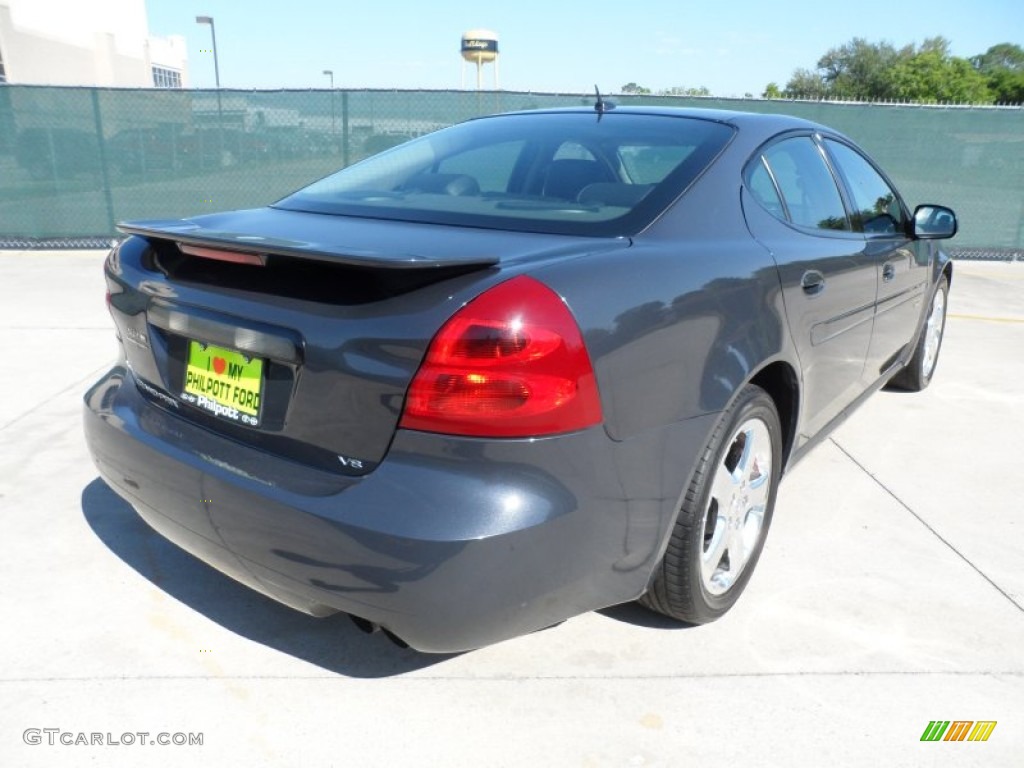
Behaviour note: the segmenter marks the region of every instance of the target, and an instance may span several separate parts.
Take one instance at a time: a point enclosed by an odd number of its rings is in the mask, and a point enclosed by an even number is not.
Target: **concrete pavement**
[[[945,344],[933,386],[923,394],[880,393],[785,478],[763,558],[745,596],[725,619],[704,627],[678,628],[633,605],[577,617],[550,630],[451,658],[423,656],[360,633],[343,616],[317,620],[292,612],[230,581],[161,539],[97,478],[80,434],[81,395],[114,356],[114,335],[104,307],[100,253],[38,254],[0,252],[0,513],[3,522],[0,599],[5,628],[0,639],[0,766],[682,766],[707,762],[745,766],[1021,766],[1024,761],[1024,533],[1019,446],[1024,429],[1024,264],[957,263]],[[934,720],[998,721],[988,742],[920,742],[927,724]],[[149,745],[160,734],[202,734],[202,745]],[[89,741],[96,732],[105,743],[61,745],[60,739]]]

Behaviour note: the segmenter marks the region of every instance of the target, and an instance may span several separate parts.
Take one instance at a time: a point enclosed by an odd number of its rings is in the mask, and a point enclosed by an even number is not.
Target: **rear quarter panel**
[[[626,539],[641,557],[646,574],[665,551],[683,493],[721,412],[757,371],[778,360],[799,371],[785,319],[778,274],[769,253],[749,237],[740,214],[738,174],[735,181],[705,178],[654,227],[636,238],[632,248],[587,256],[551,265],[535,274],[564,296],[582,330],[595,368],[608,437],[618,443],[615,477],[629,508]]]
[[[537,275],[565,297],[584,333],[598,379],[607,430],[612,439],[624,440],[648,430],[723,410],[740,388],[761,368],[774,360],[785,360],[798,371],[787,328],[777,272],[769,253],[749,237],[741,214],[739,172],[734,162],[729,169],[706,175],[651,228],[636,238],[632,248],[570,260],[546,268]]]

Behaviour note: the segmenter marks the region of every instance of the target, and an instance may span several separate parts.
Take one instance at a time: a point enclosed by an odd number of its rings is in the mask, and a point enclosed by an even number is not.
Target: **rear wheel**
[[[934,373],[944,334],[949,283],[947,278],[943,277],[935,290],[926,320],[912,358],[905,368],[895,375],[888,383],[888,387],[914,392],[921,391],[929,385]]]
[[[782,448],[780,420],[773,401],[762,388],[748,384],[723,415],[702,456],[685,493],[670,542],[647,593],[639,600],[643,605],[678,620],[698,624],[716,620],[732,607],[749,581],[760,554],[770,524],[781,471]]]

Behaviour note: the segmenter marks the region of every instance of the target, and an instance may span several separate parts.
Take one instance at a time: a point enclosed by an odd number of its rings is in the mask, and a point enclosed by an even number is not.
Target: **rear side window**
[[[854,211],[852,216],[854,230],[872,234],[900,234],[906,231],[906,216],[897,194],[867,160],[856,151],[842,143],[826,139],[826,145],[853,198]]]
[[[847,231],[851,228],[837,184],[817,146],[809,136],[801,136],[784,140],[769,147],[763,154],[763,160],[770,169],[784,201],[789,221],[799,226],[813,229]]]
[[[779,219],[786,219],[786,213],[780,197],[763,158],[762,156],[752,165],[748,178],[748,186],[756,200],[767,210]]]

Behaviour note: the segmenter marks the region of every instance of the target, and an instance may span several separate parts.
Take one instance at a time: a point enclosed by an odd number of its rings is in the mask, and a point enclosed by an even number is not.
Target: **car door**
[[[866,383],[870,384],[885,374],[912,340],[920,317],[928,283],[929,252],[909,237],[909,213],[895,189],[861,153],[844,142],[828,137],[823,142],[848,192],[853,229],[865,236],[865,253],[874,261],[878,291],[872,336],[864,371]]]
[[[745,203],[744,210],[751,234],[769,250],[777,263],[785,309],[802,370],[802,426],[798,441],[805,442],[833,419],[863,391],[863,370],[871,339],[871,329],[876,293],[875,259],[864,251],[864,236],[853,231],[837,181],[819,145],[811,135],[789,135],[761,149],[747,165],[744,190],[754,199]]]

